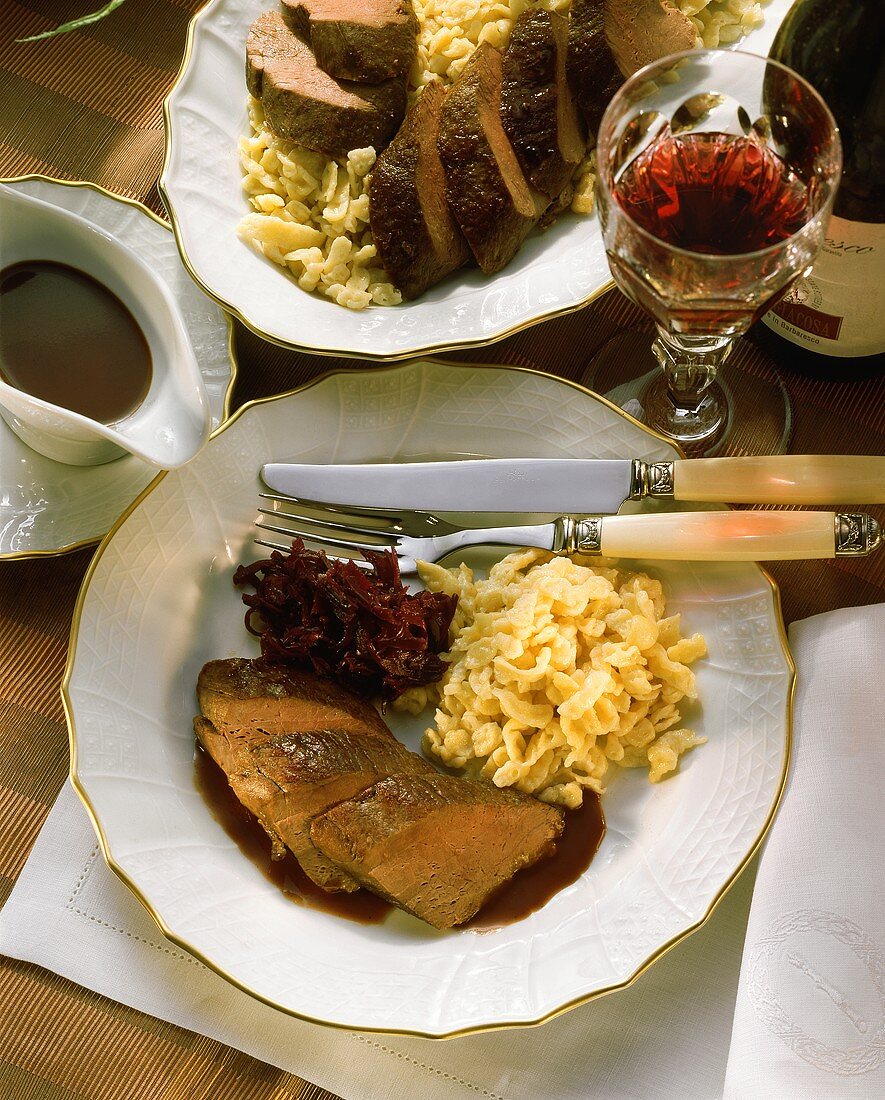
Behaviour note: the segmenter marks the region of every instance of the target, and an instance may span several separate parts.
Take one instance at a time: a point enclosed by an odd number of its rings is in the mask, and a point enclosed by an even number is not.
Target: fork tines
[[[365,548],[382,550],[395,547],[398,540],[399,520],[395,517],[346,512],[339,508],[261,491],[259,497],[272,503],[259,505],[259,511],[265,519],[256,520],[256,527],[264,531],[287,536],[290,540],[288,544],[260,539],[254,540],[257,544],[287,553],[291,547],[291,539],[298,537],[310,542],[345,550],[360,551]],[[380,520],[382,526],[371,526],[365,522],[372,519]],[[369,564],[360,559],[349,559],[364,567]],[[347,538],[341,533],[369,538]]]

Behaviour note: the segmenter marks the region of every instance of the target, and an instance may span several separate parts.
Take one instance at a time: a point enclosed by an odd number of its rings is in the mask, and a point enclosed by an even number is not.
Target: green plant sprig
[[[15,40],[19,43],[26,43],[51,38],[72,31],[78,30],[97,22],[109,15],[122,4],[125,0],[110,0],[107,4],[97,11],[60,25],[53,29],[35,35]]]

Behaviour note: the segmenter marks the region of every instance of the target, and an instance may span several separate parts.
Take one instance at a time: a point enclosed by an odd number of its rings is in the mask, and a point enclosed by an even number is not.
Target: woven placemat
[[[163,154],[162,100],[179,68],[188,20],[200,5],[189,0],[128,0],[112,16],[83,31],[32,44],[16,44],[13,39],[41,32],[98,6],[97,0],[0,0],[0,176],[39,173],[66,179],[87,179],[162,212],[156,185]],[[214,1041],[124,1007],[39,968],[0,959],[0,1095],[6,1100],[121,1100],[327,1100],[332,1094]],[[88,549],[60,557],[0,562],[0,906],[5,902],[68,771],[68,740],[59,694],[74,601],[92,552]],[[586,310],[528,330],[496,345],[446,357],[457,361],[518,364],[583,382],[596,352],[621,330],[651,331],[643,315],[614,291]],[[793,452],[885,453],[885,380],[853,383],[821,382],[782,372],[794,406]],[[838,607],[879,602],[885,593],[885,554],[874,559],[825,563],[779,563],[770,569],[781,587],[786,621]],[[240,370],[233,407],[252,398],[291,389],[330,369],[354,366],[353,361],[316,358],[276,348],[238,327],[237,348]],[[776,367],[762,350],[746,341],[734,357],[749,378],[771,376]],[[885,509],[871,509],[885,523]]]

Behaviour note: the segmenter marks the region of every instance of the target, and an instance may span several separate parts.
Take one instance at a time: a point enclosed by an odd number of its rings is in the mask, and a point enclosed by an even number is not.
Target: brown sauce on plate
[[[394,906],[363,889],[351,894],[326,892],[307,878],[291,852],[280,860],[272,860],[270,839],[252,814],[243,807],[231,789],[222,770],[201,747],[197,746],[195,757],[195,785],[215,818],[247,858],[283,893],[297,903],[365,924],[381,923]],[[488,931],[520,920],[540,908],[559,891],[576,880],[590,864],[601,842],[605,826],[599,799],[593,792],[586,792],[580,810],[566,811],[564,831],[552,856],[517,874],[494,895],[472,919],[457,929]]]
[[[595,792],[585,791],[582,805],[579,809],[566,811],[564,830],[556,845],[554,854],[519,872],[483,905],[474,917],[459,927],[465,929],[492,930],[522,919],[539,909],[562,889],[577,880],[591,863],[598,849],[605,831],[605,824],[599,797]]]
[[[151,354],[143,332],[124,303],[104,285],[78,269],[51,261],[24,261],[0,270],[0,375],[6,383],[30,395],[103,423],[115,423],[135,411],[147,395],[152,377]]]

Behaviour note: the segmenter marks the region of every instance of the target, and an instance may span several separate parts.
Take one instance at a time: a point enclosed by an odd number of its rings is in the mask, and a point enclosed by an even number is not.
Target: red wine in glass
[[[660,241],[685,251],[713,256],[740,256],[780,244],[802,229],[809,217],[809,189],[781,157],[757,137],[715,132],[673,134],[667,131],[642,150],[625,168],[613,186],[614,198],[634,222]],[[731,303],[718,308],[710,301],[701,306],[686,294],[685,308],[671,300],[668,311],[673,324],[686,333],[705,331],[738,315],[743,318],[749,310],[743,303],[735,309]],[[788,287],[782,283],[773,294],[754,300],[749,311],[759,317]],[[635,295],[652,311],[642,279],[629,269],[625,271]],[[697,282],[689,264],[683,265],[686,292]],[[648,269],[654,274],[654,253],[647,253]]]
[[[686,250],[716,255],[729,255],[755,251],[781,242],[802,228],[808,219],[808,188],[774,151],[753,137],[701,132],[660,137],[647,147],[626,167],[615,185],[615,196],[622,207],[638,224],[659,239]]]

